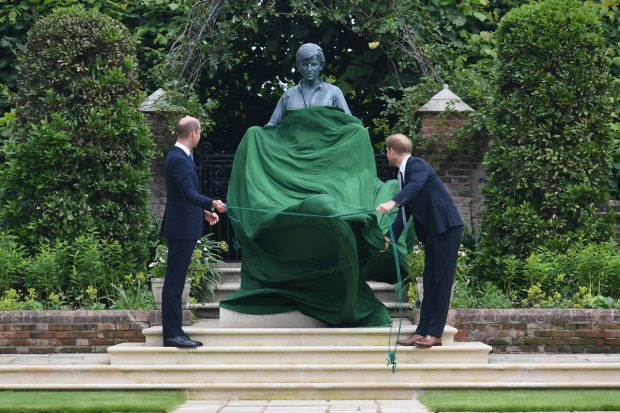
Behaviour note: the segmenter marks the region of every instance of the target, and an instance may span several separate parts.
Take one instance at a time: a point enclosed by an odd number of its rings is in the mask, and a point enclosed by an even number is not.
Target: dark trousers
[[[417,334],[441,337],[446,323],[450,303],[458,253],[461,239],[462,226],[451,228],[441,234],[434,240],[424,244],[425,252],[425,262],[423,276],[423,298],[420,313],[420,320],[416,332]]]
[[[187,272],[197,240],[193,240],[174,238],[168,238],[167,242],[168,246],[167,269],[162,294],[162,316],[163,338],[173,338],[178,336],[184,334],[182,327],[183,318],[182,311],[182,294],[185,283]]]

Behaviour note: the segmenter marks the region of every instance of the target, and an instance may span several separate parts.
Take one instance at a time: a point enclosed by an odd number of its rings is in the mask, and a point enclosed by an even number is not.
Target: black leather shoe
[[[203,343],[199,341],[191,339],[187,334],[183,333],[182,336],[184,338],[190,341],[192,341],[196,343],[198,347],[203,346]]]
[[[164,338],[163,343],[164,347],[190,348],[194,348],[199,347],[198,343],[190,339],[188,339],[182,336],[178,336],[173,338]]]

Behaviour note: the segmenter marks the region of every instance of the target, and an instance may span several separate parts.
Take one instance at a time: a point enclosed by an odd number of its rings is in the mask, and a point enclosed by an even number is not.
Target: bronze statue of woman
[[[406,273],[407,261],[404,241],[399,246],[399,264],[395,263],[393,254],[379,253],[384,247],[384,235],[394,217],[373,212],[375,204],[391,199],[397,188],[396,182],[384,183],[377,178],[374,153],[367,130],[359,119],[352,115],[341,90],[336,86],[323,82],[319,76],[325,64],[323,52],[317,44],[308,43],[301,46],[296,55],[296,67],[303,77],[299,83],[285,91],[266,127],[249,127],[237,150],[227,196],[227,204],[239,207],[228,210],[236,236],[242,247],[241,287],[220,302],[220,308],[228,312],[261,315],[298,311],[329,326],[390,326],[392,322],[387,308],[376,297],[366,281],[373,280],[395,283],[397,264]]]
[[[325,65],[325,58],[321,47],[313,43],[306,43],[299,48],[296,54],[296,62],[295,69],[301,73],[302,78],[299,84],[286,90],[280,99],[269,121],[266,126],[275,126],[280,124],[284,118],[287,110],[299,109],[314,106],[330,106],[342,109],[345,113],[350,115],[351,113],[342,92],[337,86],[323,82],[320,78],[320,74]]]

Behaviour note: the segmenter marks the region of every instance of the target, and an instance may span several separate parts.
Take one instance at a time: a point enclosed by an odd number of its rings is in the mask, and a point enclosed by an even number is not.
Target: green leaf
[[[482,22],[486,21],[488,18],[486,14],[479,12],[478,13],[477,11],[473,13],[474,17],[475,17]]]

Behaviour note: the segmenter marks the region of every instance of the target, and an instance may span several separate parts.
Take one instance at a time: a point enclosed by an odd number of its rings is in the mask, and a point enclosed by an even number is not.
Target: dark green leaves
[[[135,264],[146,259],[146,240],[150,217],[147,206],[150,165],[153,155],[153,144],[142,115],[137,108],[143,97],[137,87],[136,61],[133,43],[126,28],[111,18],[94,11],[75,7],[60,10],[38,21],[30,33],[18,74],[19,85],[14,132],[1,151],[6,161],[0,168],[0,217],[5,228],[15,234],[31,251],[40,243],[61,242],[77,239],[85,233],[94,231],[106,242],[115,242],[125,251],[127,262]]]
[[[496,106],[493,112],[493,136],[484,161],[489,178],[484,190],[486,211],[480,247],[481,272],[492,278],[501,277],[501,270],[485,257],[513,256],[522,260],[541,246],[561,253],[577,242],[597,242],[609,240],[611,236],[611,223],[607,216],[596,213],[609,202],[608,182],[611,170],[610,156],[612,140],[608,124],[611,113],[609,64],[602,57],[606,54],[600,22],[593,8],[576,0],[548,0],[517,8],[508,13],[500,23],[498,33],[498,61]]]

